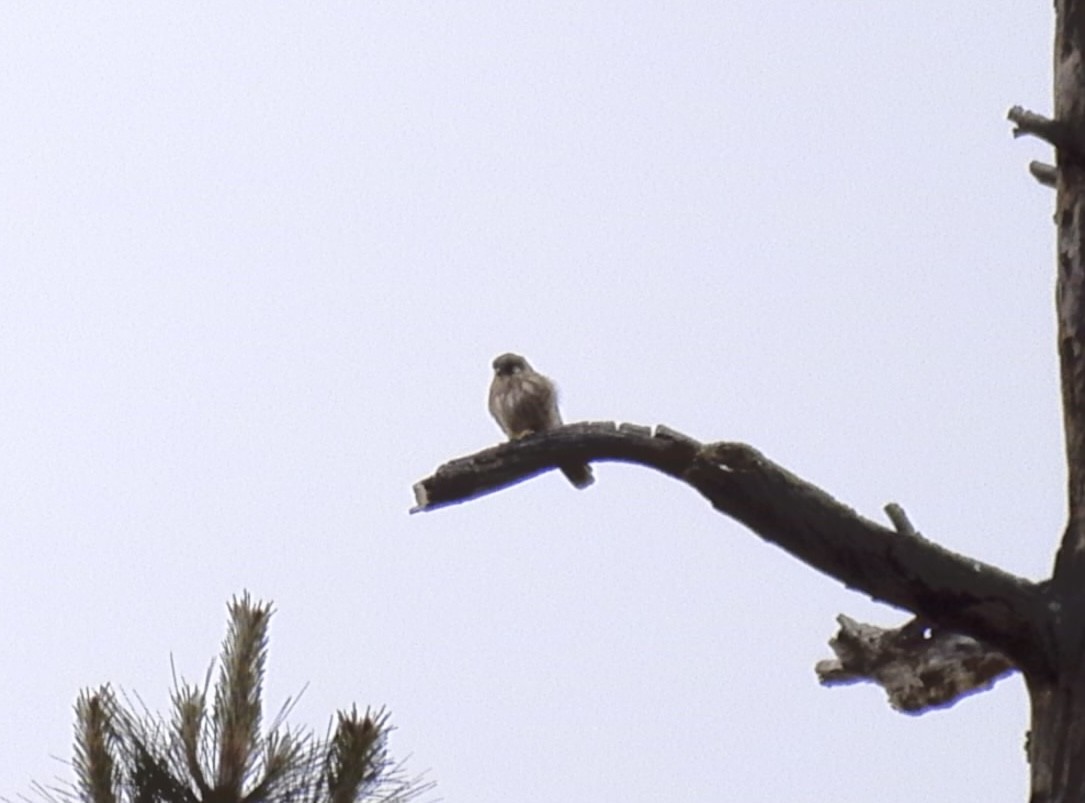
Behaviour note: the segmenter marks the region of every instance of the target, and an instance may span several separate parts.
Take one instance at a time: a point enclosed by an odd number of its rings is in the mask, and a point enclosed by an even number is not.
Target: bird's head
[[[530,366],[524,357],[511,353],[505,353],[498,357],[493,362],[493,367],[497,376],[510,376],[525,371],[530,370]]]

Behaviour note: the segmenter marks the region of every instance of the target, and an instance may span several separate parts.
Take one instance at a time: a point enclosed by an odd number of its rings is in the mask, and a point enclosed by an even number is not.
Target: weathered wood
[[[899,628],[887,629],[861,623],[841,614],[839,633],[829,642],[837,658],[818,662],[816,669],[820,682],[827,686],[871,681],[884,688],[894,709],[913,714],[950,705],[966,695],[989,689],[996,681],[1012,673],[1016,668],[1007,656],[972,638],[931,628],[923,620],[914,620]]]
[[[1085,160],[1078,149],[1066,146],[1068,142],[1081,141],[1085,127],[1085,3],[1074,0],[1057,0],[1056,6],[1056,28],[1054,70],[1055,119],[1063,130],[1071,132],[1061,137],[1057,146],[1058,181],[1056,199],[1057,259],[1056,307],[1068,478],[1069,522],[1060,548],[1053,580],[1057,587],[1069,589],[1080,586],[1085,577]]]
[[[1007,118],[1016,125],[1012,132],[1014,137],[1034,136],[1045,141],[1066,153],[1074,152],[1079,153],[1083,152],[1082,140],[1078,137],[1074,128],[1065,124],[1061,119],[1052,119],[1026,110],[1019,106],[1014,106],[1008,111]]]
[[[1032,722],[1028,743],[1033,803],[1060,803],[1085,799],[1085,146],[1085,0],[1055,0],[1054,117],[1050,120],[1015,107],[1009,117],[1018,125],[1014,135],[1035,134],[1056,147],[1056,168],[1029,166],[1035,177],[1056,187],[1057,260],[1056,293],[1057,343],[1059,356],[1067,470],[1068,520],[1050,581],[1045,584],[1047,622],[1035,632],[1039,648],[1048,658],[1025,670],[1032,709]]]
[[[998,569],[951,552],[913,532],[906,536],[862,517],[817,487],[773,463],[752,447],[739,443],[704,444],[667,428],[620,427],[610,422],[573,424],[546,433],[503,444],[448,463],[415,485],[416,512],[465,501],[519,482],[573,459],[591,461],[624,461],[650,467],[682,481],[701,493],[714,507],[820,571],[878,600],[913,612],[942,629],[972,637],[1005,654],[1020,665],[1033,665],[1046,659],[1033,637],[1045,613],[1039,586]]]
[[[583,447],[583,435],[591,435],[593,447],[600,452],[593,459],[636,461],[677,477],[686,466],[699,446],[695,441],[681,442],[676,433],[652,435],[651,428],[623,425],[620,429],[613,421],[573,424],[497,445],[466,457],[453,460],[439,467],[434,475],[413,485],[416,504],[411,513],[427,511],[492,493],[558,467],[559,462],[575,457]]]

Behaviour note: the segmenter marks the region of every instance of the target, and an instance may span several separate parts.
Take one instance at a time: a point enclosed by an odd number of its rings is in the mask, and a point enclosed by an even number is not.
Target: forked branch
[[[1034,136],[1050,144],[1068,156],[1079,157],[1082,152],[1082,144],[1079,137],[1075,136],[1073,128],[1060,120],[1052,119],[1025,109],[1020,106],[1014,106],[1008,111],[1007,118],[1016,125],[1012,133],[1015,138],[1026,136]]]

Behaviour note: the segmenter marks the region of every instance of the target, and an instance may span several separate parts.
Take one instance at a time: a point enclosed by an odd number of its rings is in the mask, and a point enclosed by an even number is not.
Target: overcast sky
[[[813,673],[841,613],[886,626],[905,619],[809,569],[714,511],[687,487],[641,468],[607,463],[584,493],[554,473],[462,506],[410,517],[411,485],[442,463],[500,440],[484,404],[493,356],[517,350],[561,384],[565,418],[665,424],[703,440],[744,440],[877,521],[886,502],[899,501],[922,532],[945,546],[1036,580],[1048,572],[1066,512],[1054,331],[1052,193],[1028,178],[1027,161],[1050,156],[1038,141],[1013,141],[1004,113],[1014,103],[1050,112],[1051,5],[1016,1],[780,4],[737,0],[726,3],[9,3],[0,8],[0,616],[0,796],[28,792],[32,781],[68,780],[73,703],[80,688],[111,682],[165,709],[172,672],[200,680],[225,633],[226,600],[245,589],[273,603],[267,709],[310,684],[291,720],[323,731],[336,708],[388,704],[394,719],[391,753],[435,782],[444,801],[1024,801],[1027,699],[1019,676],[948,710],[914,718],[891,712],[879,688],[820,689]]]

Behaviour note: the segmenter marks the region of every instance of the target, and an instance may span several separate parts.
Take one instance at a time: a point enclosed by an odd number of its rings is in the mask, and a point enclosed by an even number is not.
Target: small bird
[[[512,440],[559,427],[563,424],[557,404],[557,392],[553,382],[533,369],[523,356],[507,352],[493,360],[494,376],[489,393],[489,410],[505,434]],[[595,482],[591,468],[587,463],[572,463],[558,467],[577,489],[585,488]]]

